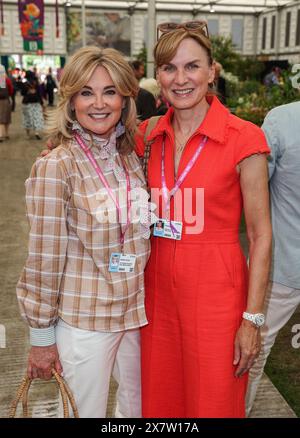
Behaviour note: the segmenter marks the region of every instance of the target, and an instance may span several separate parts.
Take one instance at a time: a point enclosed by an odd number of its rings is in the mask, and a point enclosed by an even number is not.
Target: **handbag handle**
[[[79,418],[77,407],[72,393],[68,386],[62,377],[57,373],[55,369],[52,369],[52,374],[58,386],[62,399],[63,406],[64,418],[69,418],[69,411],[68,400],[72,408],[73,414],[75,418]],[[22,381],[17,391],[17,394],[10,407],[9,414],[9,418],[14,418],[16,414],[17,407],[21,399],[22,401],[23,417],[28,418],[28,395],[29,391],[32,381],[28,376],[25,376]]]
[[[150,157],[152,141],[148,142],[147,138],[151,133],[156,126],[161,117],[162,116],[154,116],[149,119],[147,127],[144,136],[144,145],[145,143],[144,155],[140,159],[142,167],[145,177],[147,185],[148,187],[148,162]]]

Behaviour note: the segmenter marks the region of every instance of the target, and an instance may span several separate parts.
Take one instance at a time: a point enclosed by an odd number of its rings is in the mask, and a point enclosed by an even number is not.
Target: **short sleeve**
[[[261,153],[269,154],[270,152],[265,135],[262,129],[250,122],[246,122],[244,127],[242,128],[239,139],[237,145],[235,154],[235,158],[236,164],[240,163],[244,159],[252,155],[257,154],[263,154]]]
[[[135,150],[136,154],[140,157],[143,157],[144,155],[145,146],[144,139],[145,133],[148,125],[149,119],[140,124],[138,127],[138,129],[137,133],[135,137]]]

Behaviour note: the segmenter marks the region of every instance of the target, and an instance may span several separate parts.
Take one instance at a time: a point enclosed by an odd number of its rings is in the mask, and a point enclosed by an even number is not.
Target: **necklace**
[[[183,140],[180,142],[179,143],[179,139],[176,138],[175,141],[175,146],[176,146],[174,159],[175,175],[177,175],[177,173],[181,156],[186,144],[186,142],[187,141]]]
[[[184,148],[186,143],[182,143],[176,142],[176,152],[178,153],[182,152]]]
[[[189,137],[189,135],[181,139],[178,138],[178,136],[176,136],[175,141],[176,149],[176,153],[181,153],[183,150],[186,144],[186,142]]]
[[[191,134],[191,132],[188,133],[181,138],[177,135],[175,135],[175,150],[174,165],[175,175],[177,175],[177,173],[181,156],[186,145],[186,143],[189,138]]]

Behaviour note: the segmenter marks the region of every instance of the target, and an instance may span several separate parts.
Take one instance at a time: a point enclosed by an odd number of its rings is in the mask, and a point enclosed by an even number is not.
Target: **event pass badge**
[[[174,221],[169,222],[171,221],[164,219],[159,219],[154,225],[154,229],[153,234],[154,236],[177,240],[181,240],[182,234],[182,222]]]
[[[128,273],[132,273],[134,270],[135,265],[136,261],[136,255],[132,254],[131,254],[112,253],[110,258],[109,267],[109,272]]]

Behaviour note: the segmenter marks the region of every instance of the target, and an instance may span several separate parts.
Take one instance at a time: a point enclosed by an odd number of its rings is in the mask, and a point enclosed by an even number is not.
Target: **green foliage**
[[[145,45],[145,43],[143,47],[144,48],[142,48],[138,54],[137,53],[136,59],[143,62],[144,63],[145,71],[145,77],[147,77],[147,49]]]
[[[267,89],[261,82],[261,77],[265,68],[264,64],[254,57],[245,57],[236,52],[235,48],[230,38],[219,36],[212,37],[213,55],[216,60],[222,64],[224,71],[223,76],[225,77],[227,86],[227,104],[236,115],[244,119],[251,121],[259,126],[263,123],[264,118],[268,111],[277,106],[292,102],[300,99],[299,89],[293,88],[291,81],[291,71],[283,71],[280,84]]]
[[[226,72],[230,72],[241,80],[259,79],[264,69],[264,64],[256,59],[255,57],[247,57],[243,56],[237,52],[235,47],[232,42],[231,38],[222,36],[214,36],[210,39],[212,40],[212,45],[213,55],[214,59],[222,64],[223,68]]]
[[[269,377],[293,409],[298,417],[300,417],[300,349],[294,349],[291,342],[293,335],[292,329],[295,324],[299,324],[300,318],[300,309],[299,307],[289,321],[279,333],[269,356],[265,371]]]
[[[243,95],[244,96],[248,94],[257,93],[257,92],[260,88],[262,84],[258,81],[254,79],[252,80],[248,80],[243,82],[239,82],[239,86],[238,89],[239,95]]]
[[[245,57],[239,56],[239,57],[236,63],[236,75],[242,80],[259,80],[265,68],[264,64],[260,61],[259,61],[254,57]]]
[[[10,56],[8,58],[8,68],[13,70],[14,69],[16,68],[15,60]]]
[[[236,86],[235,93],[227,99],[227,103],[230,108],[237,116],[261,126],[265,116],[274,107],[295,101],[300,100],[300,94],[299,90],[293,87],[291,81],[291,71],[283,71],[279,86],[278,85],[268,88],[256,81],[251,81],[239,82]]]
[[[211,38],[212,44],[212,48],[213,56],[215,60],[222,64],[224,70],[229,71],[235,75],[235,65],[240,55],[236,52],[233,44],[231,38],[226,37],[222,36],[212,36]]]
[[[80,41],[81,37],[81,26],[80,13],[76,12],[69,11],[67,7],[66,19],[67,21],[67,47],[69,52],[71,48],[71,47]]]
[[[30,54],[26,56],[27,69],[28,69],[35,66],[36,59],[36,55],[30,55]]]
[[[147,62],[147,49],[145,45],[145,43],[143,47],[140,51],[136,57],[137,60],[144,62],[145,65]]]

